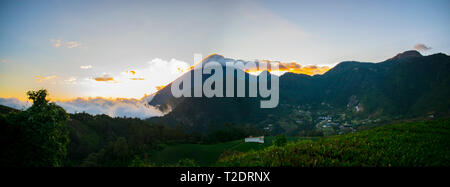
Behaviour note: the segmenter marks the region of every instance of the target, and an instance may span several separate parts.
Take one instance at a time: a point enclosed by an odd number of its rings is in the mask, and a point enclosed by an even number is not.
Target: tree
[[[2,145],[2,151],[6,151],[1,156],[1,165],[18,166],[33,166],[37,167],[42,166],[61,166],[67,154],[67,146],[69,141],[67,128],[65,124],[68,119],[68,115],[64,109],[53,103],[49,103],[46,97],[48,93],[43,89],[36,91],[31,91],[27,92],[29,99],[33,101],[33,105],[26,110],[8,114],[6,117],[6,124],[1,128],[5,128],[5,140],[9,143],[6,145]]]
[[[126,167],[137,163],[136,157],[133,158],[133,151],[127,141],[124,137],[118,137],[115,141],[111,141],[106,147],[101,149],[98,153],[91,153],[83,162],[83,166],[93,167],[104,166]]]
[[[274,145],[279,147],[283,146],[287,144],[287,138],[285,134],[281,134],[283,135],[276,136],[274,140]]]

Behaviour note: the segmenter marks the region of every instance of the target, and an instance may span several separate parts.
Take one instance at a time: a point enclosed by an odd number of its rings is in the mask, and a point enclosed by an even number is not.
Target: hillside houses
[[[249,136],[251,137],[245,138],[245,142],[251,142],[260,143],[264,143],[264,136],[256,137],[255,137]]]

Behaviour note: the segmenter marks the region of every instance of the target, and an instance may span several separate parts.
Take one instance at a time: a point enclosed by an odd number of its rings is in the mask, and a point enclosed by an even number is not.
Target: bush
[[[284,146],[287,144],[287,138],[285,134],[281,134],[283,135],[276,136],[274,139],[274,145],[279,147]]]

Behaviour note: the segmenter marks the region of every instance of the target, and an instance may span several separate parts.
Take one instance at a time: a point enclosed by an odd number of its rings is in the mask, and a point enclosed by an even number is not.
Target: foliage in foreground
[[[274,145],[277,146],[283,146],[287,144],[287,138],[285,134],[281,134],[283,135],[276,136],[274,140]]]
[[[283,147],[272,146],[263,150],[237,154],[222,159],[218,162],[218,166],[280,166],[323,167],[346,166],[375,166],[380,167],[403,166],[413,167],[428,166],[450,166],[450,120],[442,120],[408,123],[385,126],[365,131],[322,139],[314,142],[306,140],[295,143],[290,143]]]
[[[29,99],[33,101],[33,105],[25,111],[14,111],[6,115],[0,114],[0,166],[45,166],[61,166],[67,154],[67,144],[69,143],[68,132],[66,128],[66,123],[68,116],[64,109],[46,100],[47,90],[29,91],[28,94]]]

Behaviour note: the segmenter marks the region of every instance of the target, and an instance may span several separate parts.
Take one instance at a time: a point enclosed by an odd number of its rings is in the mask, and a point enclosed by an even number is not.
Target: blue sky
[[[146,94],[154,92],[156,86],[172,81],[179,74],[171,69],[193,65],[193,53],[199,53],[205,56],[212,53],[218,53],[231,58],[248,60],[264,59],[323,65],[333,64],[346,60],[379,62],[391,57],[400,52],[412,49],[417,44],[423,44],[431,48],[420,52],[427,54],[442,52],[448,54],[450,50],[449,39],[449,16],[450,1],[444,0],[414,1],[416,0],[376,1],[361,0],[357,1],[276,1],[272,0],[252,1],[220,1],[200,0],[184,1],[180,0],[156,1],[82,1],[1,0],[0,5],[0,97],[13,97],[24,98],[25,91],[43,87],[49,89],[54,98],[65,99],[76,97],[100,96],[105,97],[128,97],[139,98]],[[94,81],[97,77],[114,78],[114,81]],[[130,78],[146,78],[142,82]],[[125,71],[135,70],[135,76]]]

